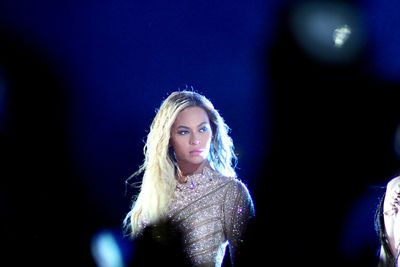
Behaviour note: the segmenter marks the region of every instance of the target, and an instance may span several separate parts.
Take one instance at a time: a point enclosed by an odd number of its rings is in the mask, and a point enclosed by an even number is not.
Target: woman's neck
[[[187,176],[195,174],[202,173],[204,168],[205,167],[209,167],[210,165],[208,161],[206,160],[201,163],[196,165],[184,166],[183,166],[178,163],[179,168],[178,169],[178,176],[177,178],[179,182],[183,183],[187,182]]]

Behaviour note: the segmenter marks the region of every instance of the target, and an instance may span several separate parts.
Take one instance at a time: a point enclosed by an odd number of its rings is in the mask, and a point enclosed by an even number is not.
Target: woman
[[[234,146],[232,140],[228,134],[229,128],[211,102],[204,96],[193,91],[177,91],[170,94],[162,103],[151,125],[144,149],[144,162],[134,176],[143,174],[140,191],[132,205],[131,209],[124,219],[124,226],[133,238],[141,233],[146,227],[167,221],[179,230],[183,238],[184,251],[193,266],[221,266],[224,258],[226,246],[229,246],[231,265],[237,261],[244,232],[249,221],[255,213],[252,199],[247,188],[237,177],[234,169],[237,158],[234,152]]]
[[[386,191],[381,201],[381,205],[378,209],[376,220],[377,231],[380,239],[381,247],[378,267],[395,267],[400,266],[400,261],[399,257],[400,253],[400,216],[399,212],[400,206],[400,176],[397,176],[389,181],[386,187]]]

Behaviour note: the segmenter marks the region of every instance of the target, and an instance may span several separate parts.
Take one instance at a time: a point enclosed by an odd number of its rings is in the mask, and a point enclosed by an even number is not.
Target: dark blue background
[[[400,20],[396,13],[400,5],[395,1],[355,1],[350,4],[360,15],[360,28],[355,30],[354,36],[362,32],[359,49],[352,59],[341,64],[326,62],[315,59],[300,46],[294,34],[291,18],[293,10],[304,1],[145,1],[3,1],[0,5],[0,125],[2,140],[3,171],[1,175],[4,230],[10,253],[20,260],[19,256],[27,253],[32,260],[45,264],[64,259],[75,266],[88,266],[93,264],[88,245],[93,235],[103,229],[118,229],[130,203],[129,196],[125,196],[125,180],[142,162],[142,150],[146,133],[157,108],[169,92],[190,86],[209,97],[231,128],[239,158],[238,173],[253,194],[259,220],[250,239],[254,244],[253,260],[271,260],[276,257],[283,261],[302,263],[327,258],[335,259],[338,265],[372,262],[377,244],[373,229],[372,215],[382,186],[396,173],[399,157],[393,149],[395,130],[400,120],[396,106],[399,95],[400,67]]]

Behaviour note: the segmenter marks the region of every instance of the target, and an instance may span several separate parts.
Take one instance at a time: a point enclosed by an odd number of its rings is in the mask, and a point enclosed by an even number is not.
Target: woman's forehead
[[[179,126],[178,124],[195,125],[202,124],[200,123],[207,122],[208,124],[209,120],[208,115],[204,109],[200,107],[189,107],[184,109],[178,114],[174,124]]]

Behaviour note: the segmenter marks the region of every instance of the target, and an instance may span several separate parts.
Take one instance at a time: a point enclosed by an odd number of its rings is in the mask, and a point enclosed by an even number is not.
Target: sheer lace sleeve
[[[238,180],[234,180],[229,186],[224,199],[224,206],[225,228],[225,234],[229,243],[229,247],[231,259],[231,263],[234,264],[237,260],[240,255],[240,249],[243,242],[244,235],[249,222],[255,215],[255,211],[253,201],[249,192],[246,186],[242,182]]]

